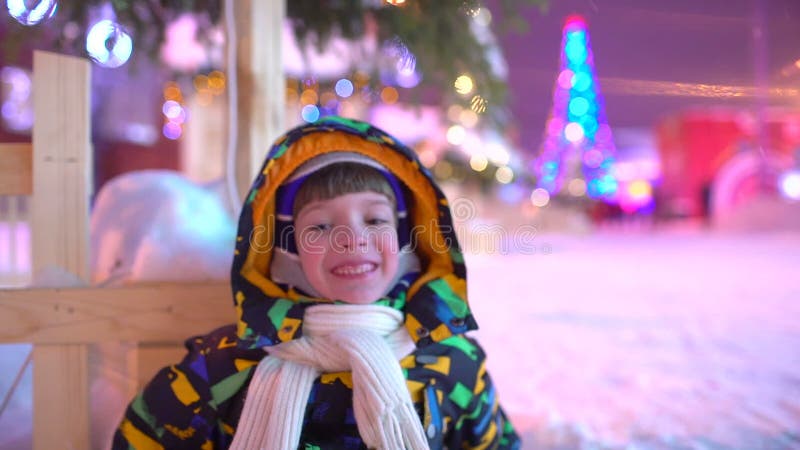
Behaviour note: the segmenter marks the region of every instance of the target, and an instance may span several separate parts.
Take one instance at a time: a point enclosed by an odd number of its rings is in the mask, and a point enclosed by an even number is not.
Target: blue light
[[[567,39],[570,41],[578,41],[582,46],[586,39],[586,35],[584,30],[574,30],[576,31],[571,31],[567,33]]]
[[[581,97],[575,97],[570,101],[569,106],[569,112],[573,115],[577,117],[585,115],[588,111],[590,107],[589,102],[585,98]]]
[[[318,108],[314,105],[307,105],[302,108],[301,115],[303,119],[307,122],[314,122],[318,120],[320,116],[320,112]]]
[[[573,89],[580,92],[588,90],[591,86],[592,82],[591,74],[587,71],[577,71],[573,76],[571,82]]]
[[[351,81],[347,79],[341,79],[336,82],[335,89],[336,93],[341,97],[346,98],[351,96],[354,91],[354,87]]]
[[[584,129],[584,133],[588,138],[593,139],[596,133],[598,128],[598,124],[596,119],[590,115],[585,115],[579,118],[579,122]]]
[[[105,67],[114,68],[118,67],[126,63],[130,57],[133,49],[133,43],[131,37],[115,22],[108,20],[103,20],[93,25],[87,35],[86,42],[86,49],[90,56],[99,64]]]
[[[587,55],[587,50],[585,46],[582,42],[572,40],[567,42],[564,50],[568,60],[569,60],[570,64],[581,64],[586,61]]]

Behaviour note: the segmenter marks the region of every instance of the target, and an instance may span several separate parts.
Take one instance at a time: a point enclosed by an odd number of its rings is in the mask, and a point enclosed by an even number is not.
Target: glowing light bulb
[[[7,7],[10,15],[20,23],[27,26],[36,25],[46,18],[50,18],[55,15],[58,5],[56,0],[42,0],[37,2],[33,8],[29,9],[26,3],[31,3],[24,0],[7,0]]]
[[[459,94],[466,95],[472,92],[474,88],[474,84],[472,79],[467,75],[460,75],[455,81],[454,85],[456,90]]]
[[[110,68],[116,68],[126,63],[130,57],[133,50],[133,43],[131,37],[116,23],[110,20],[103,20],[93,25],[87,35],[86,42],[86,49],[92,59],[102,66]]]

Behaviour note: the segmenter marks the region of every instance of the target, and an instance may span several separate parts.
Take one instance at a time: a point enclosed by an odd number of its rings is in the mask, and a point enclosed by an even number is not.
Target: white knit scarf
[[[353,404],[355,417],[360,435],[368,448],[384,450],[429,450],[419,417],[415,411],[398,361],[413,351],[414,345],[403,324],[403,314],[392,308],[374,305],[315,305],[307,309],[304,316],[303,337],[267,348],[269,355],[260,362],[250,383],[244,407],[231,449],[294,450],[299,446],[304,415],[314,380],[323,372],[351,371],[353,383]]]

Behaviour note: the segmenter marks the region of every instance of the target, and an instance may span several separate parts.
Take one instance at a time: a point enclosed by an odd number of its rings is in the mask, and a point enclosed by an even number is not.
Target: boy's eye
[[[313,224],[308,226],[309,231],[326,231],[330,229],[330,225],[328,224]]]
[[[380,225],[389,223],[389,220],[384,219],[380,218],[371,218],[373,219],[369,219],[365,222],[369,225]]]

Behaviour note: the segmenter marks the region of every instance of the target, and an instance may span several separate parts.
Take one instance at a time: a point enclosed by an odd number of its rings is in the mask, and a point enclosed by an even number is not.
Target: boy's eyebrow
[[[298,213],[295,219],[314,210],[322,208],[325,205],[320,201],[314,201],[303,207]],[[373,199],[366,202],[367,206],[378,205],[384,205],[394,209],[392,202],[387,198],[381,198],[379,199]]]

